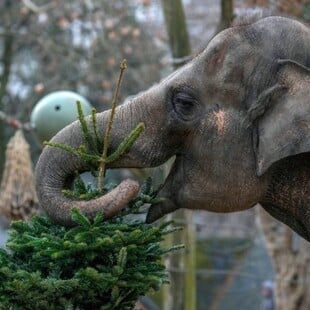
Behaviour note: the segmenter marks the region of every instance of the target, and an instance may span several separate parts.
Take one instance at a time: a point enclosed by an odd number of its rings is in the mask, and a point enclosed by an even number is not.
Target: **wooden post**
[[[174,58],[180,58],[185,57],[191,54],[190,42],[189,40],[183,7],[181,0],[161,0],[165,21],[170,45],[171,53]],[[175,69],[180,64],[174,64]]]
[[[170,279],[171,283],[164,293],[164,310],[171,310],[179,309],[190,310],[196,310],[196,231],[192,216],[192,211],[188,210],[178,210],[169,216],[178,224],[184,226],[184,230],[170,235],[167,241],[170,245],[175,244],[184,243],[186,247],[184,251],[179,251],[170,256],[166,263],[170,272]],[[175,69],[184,64],[183,59],[186,59],[191,53],[190,44],[185,20],[185,16],[181,0],[162,0],[162,6],[173,59],[173,65]]]
[[[4,2],[3,8],[6,13],[3,21],[4,25],[4,35],[2,39],[3,47],[3,51],[1,57],[1,63],[3,67],[2,72],[0,76],[0,110],[4,110],[4,98],[7,92],[7,86],[11,69],[12,60],[13,56],[13,48],[14,38],[11,32],[12,14],[11,10],[12,2],[8,0]],[[5,159],[5,152],[6,144],[7,140],[5,136],[5,127],[4,123],[0,121],[0,179],[1,177]]]
[[[219,26],[218,24],[217,32],[219,32],[229,27],[230,27],[233,17],[233,0],[221,0],[221,16]]]

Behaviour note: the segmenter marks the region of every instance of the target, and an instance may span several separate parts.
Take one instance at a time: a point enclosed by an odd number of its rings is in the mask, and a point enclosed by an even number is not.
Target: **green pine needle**
[[[97,147],[98,153],[102,148],[102,144],[98,131],[97,119],[96,114],[97,112],[95,108],[92,109],[91,117],[91,121],[94,135],[96,140]]]
[[[60,149],[77,156],[80,156],[80,152],[77,149],[73,148],[72,147],[65,144],[62,144],[48,141],[44,141],[44,145],[54,147]]]
[[[132,130],[129,134],[122,142],[112,154],[105,159],[105,163],[110,163],[116,161],[130,149],[134,143],[145,129],[145,127],[144,123],[139,123],[136,127],[136,128]]]
[[[145,204],[152,206],[163,201],[157,194],[152,185],[152,179],[148,178],[142,186],[138,195],[116,217],[105,221],[103,212],[98,212],[93,220],[88,219],[82,212],[73,206],[72,211],[72,218],[78,226],[72,228],[64,227],[56,224],[46,217],[37,216],[28,222],[12,222],[9,241],[7,243],[8,250],[0,250],[0,309],[47,309],[104,309],[108,310],[119,309],[132,309],[138,297],[152,291],[159,290],[162,285],[169,282],[165,268],[161,262],[164,255],[184,247],[178,246],[163,248],[161,242],[166,235],[180,229],[171,226],[171,222],[164,223],[157,227],[148,225],[138,220],[129,220],[128,215],[143,213]],[[99,136],[95,109],[86,121],[80,102],[77,102],[78,115],[85,144],[76,149],[70,146],[53,142],[45,142],[46,145],[68,152],[84,160],[89,171],[98,176],[98,188],[85,184],[78,174],[75,179],[73,190],[64,189],[63,194],[71,198],[88,200],[104,194],[114,187],[110,184],[103,185],[106,164],[116,161],[129,150],[145,129],[145,125],[141,122],[130,132],[112,154],[107,156],[110,134],[122,77],[126,66],[126,61],[123,61],[113,102],[111,115],[104,138]]]
[[[139,221],[129,221],[124,217],[115,218],[105,222],[103,213],[99,212],[93,221],[88,220],[78,209],[72,209],[72,216],[77,223],[76,227],[72,228],[64,227],[56,224],[46,217],[36,216],[29,222],[16,221],[12,223],[9,240],[6,246],[8,250],[0,249],[0,309],[28,310],[33,309],[112,309],[133,309],[134,304],[138,297],[154,290],[158,290],[163,284],[168,283],[167,274],[161,260],[163,256],[180,247],[163,248],[160,242],[169,227],[167,222],[157,227],[151,226]]]
[[[92,225],[91,224],[88,218],[84,215],[76,208],[72,208],[72,219],[78,224],[86,228],[88,228]]]
[[[78,117],[81,127],[83,134],[84,139],[84,143],[87,144],[89,150],[92,152],[96,153],[97,149],[95,145],[93,137],[90,133],[85,117],[82,107],[81,102],[77,100],[76,105],[77,105]],[[97,123],[93,123],[93,127],[95,127]],[[92,117],[92,122],[94,122],[93,118]]]

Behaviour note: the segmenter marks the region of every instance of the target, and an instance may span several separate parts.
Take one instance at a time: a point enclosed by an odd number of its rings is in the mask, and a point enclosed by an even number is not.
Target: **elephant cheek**
[[[220,109],[218,110],[213,112],[211,117],[213,125],[218,135],[222,136],[223,135],[226,133],[227,125],[227,114],[224,110]]]

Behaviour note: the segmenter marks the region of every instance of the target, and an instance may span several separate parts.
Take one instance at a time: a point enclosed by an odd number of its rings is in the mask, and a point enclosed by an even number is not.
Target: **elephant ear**
[[[280,68],[277,78],[278,80],[276,84],[262,93],[257,102],[249,111],[250,118],[255,119],[256,134],[253,140],[256,157],[256,167],[257,175],[260,176],[274,163],[286,157],[287,157],[310,151],[310,69],[294,61],[288,60],[278,60],[278,64]]]

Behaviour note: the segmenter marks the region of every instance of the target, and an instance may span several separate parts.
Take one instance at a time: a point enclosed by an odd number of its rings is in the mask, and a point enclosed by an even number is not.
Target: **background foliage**
[[[0,109],[8,114],[25,121],[29,121],[31,109],[40,98],[51,91],[66,89],[78,92],[85,97],[100,111],[109,107],[113,96],[115,76],[121,60],[127,58],[130,69],[127,73],[122,89],[121,100],[146,88],[160,79],[160,73],[162,66],[161,59],[163,50],[149,34],[147,28],[138,23],[135,12],[136,2],[119,0],[111,1],[101,1],[97,0],[87,1],[80,0],[70,1],[47,0],[33,1],[14,1],[6,0],[0,2]],[[0,176],[3,162],[3,151],[6,145],[7,137],[11,135],[11,130],[0,123]]]

